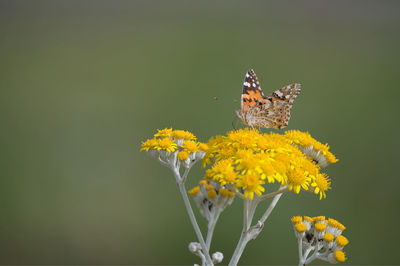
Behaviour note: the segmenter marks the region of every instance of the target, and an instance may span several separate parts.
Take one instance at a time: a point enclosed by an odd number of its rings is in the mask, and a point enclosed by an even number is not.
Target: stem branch
[[[212,259],[211,258],[209,254],[209,251],[206,245],[203,237],[199,227],[196,220],[194,213],[191,207],[189,199],[187,195],[187,194],[183,180],[183,178],[181,178],[179,173],[177,169],[173,169],[173,172],[177,182],[181,194],[187,211],[191,222],[199,242],[202,248],[204,255],[206,259],[207,265],[213,265]],[[185,172],[186,176],[189,170],[188,168]]]

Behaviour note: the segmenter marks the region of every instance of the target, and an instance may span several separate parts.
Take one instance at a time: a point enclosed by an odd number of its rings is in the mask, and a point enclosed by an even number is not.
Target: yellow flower
[[[237,175],[234,169],[230,160],[224,160],[217,162],[211,169],[212,173],[211,175],[213,179],[220,182],[221,186],[223,186],[226,184],[234,184],[236,181]]]
[[[219,188],[220,195],[224,197],[234,197],[235,194],[232,192],[226,189],[222,188],[220,190]]]
[[[211,169],[207,169],[205,174],[204,179],[207,179],[205,180],[204,181],[211,179],[213,176],[213,171]]]
[[[230,158],[231,157],[235,154],[235,149],[233,147],[229,146],[222,146],[219,151],[219,152],[216,157],[217,159],[217,160]]]
[[[339,235],[335,238],[337,239],[335,240],[338,245],[338,246],[343,247],[349,243],[349,240],[345,237],[341,235]]]
[[[158,144],[158,140],[154,138],[153,139],[149,139],[144,142],[143,141],[141,147],[140,151],[144,150],[145,151],[149,151],[151,149],[156,149],[156,148]]]
[[[307,177],[303,172],[295,168],[290,171],[289,172],[287,176],[287,181],[289,185],[289,190],[293,190],[297,195],[302,187],[304,190],[308,190],[308,186],[311,180],[311,178]]]
[[[161,137],[163,138],[170,137],[172,134],[172,128],[166,128],[161,130],[157,130],[158,132],[153,136],[157,137]]]
[[[324,222],[325,220],[325,216],[315,216],[317,217],[313,217],[312,220],[314,222]]]
[[[318,232],[322,232],[325,231],[326,227],[326,225],[322,223],[317,223],[315,224],[315,228]]]
[[[340,250],[336,250],[334,253],[335,260],[339,262],[343,262],[347,259],[344,252]]]
[[[260,176],[253,172],[249,171],[244,175],[242,176],[241,177],[237,183],[237,187],[239,187],[243,188],[244,192],[244,197],[253,200],[254,196],[254,192],[255,193],[260,196],[265,190],[263,186],[261,185],[265,183],[260,177]]]
[[[262,172],[261,177],[263,179],[267,179],[268,183],[274,183],[275,179],[276,178],[279,182],[281,181],[281,177],[280,175],[276,175],[276,172],[271,163],[268,157],[260,163]]]
[[[292,223],[295,224],[303,222],[302,221],[302,217],[300,216],[295,216],[291,218]]]
[[[337,229],[341,231],[343,231],[347,228],[346,227],[336,220],[331,218],[329,218],[328,221],[328,225]]]
[[[172,133],[172,137],[176,139],[191,140],[195,140],[196,138],[191,132],[183,130],[174,130]]]
[[[314,221],[314,219],[308,216],[304,216],[304,221],[305,221],[309,223],[313,223]]]
[[[330,242],[332,242],[334,238],[333,234],[329,233],[325,233],[324,236],[324,240],[329,243]]]
[[[304,225],[304,224],[300,222],[301,223],[296,223],[295,226],[296,231],[300,233],[302,233],[306,231],[307,229],[306,225]]]
[[[198,144],[197,142],[189,140],[185,140],[183,145],[183,149],[190,153],[196,152],[199,151]]]
[[[270,147],[270,143],[264,136],[262,137],[257,139],[256,144],[258,148],[258,149],[263,150],[265,150],[269,148]]]
[[[156,147],[157,150],[165,150],[169,152],[174,152],[177,148],[177,144],[171,139],[168,138],[158,139],[158,145]]]
[[[198,186],[195,187],[187,192],[189,193],[189,194],[193,196],[197,195],[200,191],[200,187]]]
[[[336,163],[338,160],[332,153],[328,152],[325,154],[325,155],[328,162],[332,164],[332,163]]]
[[[314,193],[317,194],[319,193],[320,194],[319,199],[326,198],[326,193],[324,192],[331,188],[330,187],[331,183],[329,179],[326,174],[317,174],[314,181],[312,182],[311,186],[314,187]]]
[[[308,132],[301,132],[297,130],[290,130],[285,132],[285,136],[287,139],[289,143],[293,143],[298,144],[302,146],[309,146],[313,144],[314,143],[314,139],[312,138]]]
[[[184,151],[179,151],[177,155],[178,159],[181,161],[186,161],[189,156],[188,152]]]
[[[207,194],[209,198],[213,198],[217,196],[217,194],[215,190],[209,190],[207,193]]]
[[[206,186],[211,182],[208,180],[202,180],[198,182],[200,183],[199,184],[205,187]]]
[[[228,132],[227,136],[228,142],[228,143],[236,148],[241,149],[252,148],[256,147],[255,139],[260,136],[259,132],[256,130],[251,130],[247,128],[245,129],[241,129]]]
[[[323,144],[319,142],[313,138],[311,136],[308,132],[301,132],[297,130],[291,130],[285,132],[285,136],[288,143],[298,145],[304,153],[323,167],[327,166],[327,164],[335,163],[339,160],[329,151],[329,144]]]
[[[301,168],[306,172],[304,173],[314,179],[318,174],[320,170],[320,168],[318,165],[311,161],[307,158],[303,158],[301,162]]]
[[[322,150],[328,146],[319,147],[314,139],[309,134],[296,131],[292,131],[284,135],[273,133],[263,134],[256,130],[246,128],[227,132],[226,136],[218,136],[211,138],[207,144],[208,148],[200,149],[207,152],[203,158],[203,166],[210,163],[212,171],[205,175],[220,183],[221,185],[230,184],[243,188],[245,194],[249,196],[255,193],[260,195],[265,188],[261,185],[277,181],[284,185],[288,185],[289,189],[298,194],[301,189],[308,190],[311,184],[315,184],[312,191],[315,191],[316,184],[320,184],[318,193],[324,197],[327,187],[322,186],[319,166],[310,159],[304,155],[300,148],[302,144],[315,144]],[[253,180],[258,180],[260,184],[255,186],[249,185],[247,190],[247,180],[251,176],[258,176]],[[196,147],[200,148],[200,144]]]
[[[244,173],[249,170],[253,170],[257,168],[259,168],[260,164],[259,156],[255,155],[252,151],[246,150],[249,152],[244,151],[239,155],[239,153],[238,151],[237,155],[240,156],[238,160],[234,163],[238,163],[238,165],[236,169],[240,171],[243,170],[243,174]]]
[[[208,145],[205,143],[199,143],[198,146],[201,151],[207,152],[209,149]]]

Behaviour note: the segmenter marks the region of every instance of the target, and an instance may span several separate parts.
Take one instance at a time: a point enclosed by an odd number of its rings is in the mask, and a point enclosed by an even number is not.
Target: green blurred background
[[[289,219],[293,215],[325,215],[337,219],[348,227],[344,234],[351,240],[346,249],[349,264],[399,264],[398,252],[399,190],[400,180],[396,164],[399,146],[400,2],[396,1],[216,1],[208,2],[180,1],[1,1],[0,6],[0,175],[0,264],[191,264],[200,262],[186,247],[195,237],[171,173],[139,149],[141,141],[151,137],[157,129],[168,127],[190,130],[202,141],[232,129],[234,110],[238,108],[244,73],[254,67],[266,94],[292,82],[302,83],[302,92],[295,102],[288,128],[308,131],[318,140],[329,143],[340,161],[326,169],[334,184],[326,199],[320,201],[312,194],[285,194],[269,219],[262,234],[247,246],[240,264],[297,264],[297,245]],[[222,215],[216,229],[212,250],[224,252],[227,264],[239,237],[242,221],[240,200],[236,200]],[[194,186],[205,171],[198,166],[191,173],[188,188]],[[202,229],[206,223],[200,217]]]

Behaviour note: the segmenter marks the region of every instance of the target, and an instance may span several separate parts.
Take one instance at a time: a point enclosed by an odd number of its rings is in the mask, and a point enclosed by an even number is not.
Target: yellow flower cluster
[[[349,243],[348,239],[341,234],[347,228],[336,220],[331,218],[325,219],[325,216],[310,217],[308,216],[295,216],[291,218],[297,237],[303,238],[304,243],[306,247],[311,247],[317,245],[322,245],[316,250],[324,250],[320,248],[323,248],[328,252],[322,253],[327,257],[328,261],[335,262],[344,262],[346,259],[345,253],[341,250]]]
[[[221,195],[223,197],[228,197],[232,198],[234,197],[234,193],[222,187],[217,187],[212,185],[209,180],[202,180],[199,182],[199,186],[194,187],[194,188],[187,192],[191,195],[193,196],[197,196],[200,191],[202,186],[207,192],[208,199],[209,198],[213,198],[217,196],[217,195]]]
[[[279,182],[283,186],[288,185],[289,190],[299,193],[301,189],[308,191],[312,191],[320,195],[320,199],[326,196],[325,192],[330,188],[330,179],[324,174],[320,173],[320,166],[302,152],[294,141],[288,141],[288,136],[274,133],[264,134],[255,129],[250,129],[246,128],[228,132],[225,136],[217,136],[210,139],[208,145],[205,156],[203,159],[203,166],[210,165],[211,167],[206,173],[205,179],[211,179],[221,184],[221,186],[227,185],[235,189],[242,190],[245,198],[253,199],[255,194],[261,196],[265,189],[265,184]]]
[[[322,156],[325,161],[329,164],[338,162],[338,160],[329,150],[329,144],[323,144],[319,142],[313,138],[311,136],[308,132],[303,132],[296,130],[285,131],[285,137],[288,142],[292,144],[296,144],[300,146],[302,150],[307,148],[311,148],[311,150],[315,152],[307,154],[313,159],[317,161],[319,156]]]
[[[177,155],[179,160],[183,161],[187,160],[190,154],[201,151],[205,152],[208,148],[207,144],[203,143],[196,142],[196,137],[190,132],[182,130],[174,130],[171,128],[165,128],[157,132],[152,139],[149,139],[143,142],[142,143],[140,151],[148,151],[152,150],[165,151],[169,153],[173,153],[177,150],[179,150]]]

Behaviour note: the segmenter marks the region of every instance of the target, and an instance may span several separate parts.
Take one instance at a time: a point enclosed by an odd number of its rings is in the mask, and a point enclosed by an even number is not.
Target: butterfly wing
[[[243,86],[241,101],[241,109],[236,111],[237,115],[243,122],[245,124],[252,126],[257,126],[265,128],[278,128],[278,129],[286,127],[290,118],[290,110],[294,100],[300,92],[300,84],[292,84],[275,91],[266,97],[264,95],[259,84],[258,78],[251,68],[246,74]]]
[[[267,120],[268,122],[267,124],[274,128],[283,128],[287,126],[290,118],[290,111],[292,107],[294,101],[296,97],[300,94],[301,85],[296,83],[284,87],[280,89],[275,91],[266,97],[265,97],[271,104],[264,104],[260,107],[257,115],[262,116],[261,121]],[[265,124],[264,122],[260,124]],[[263,125],[258,125],[263,127]]]
[[[243,85],[242,95],[241,96],[241,113],[245,113],[250,110],[253,106],[262,101],[265,97],[260,87],[258,79],[253,69],[250,69],[246,74]]]

